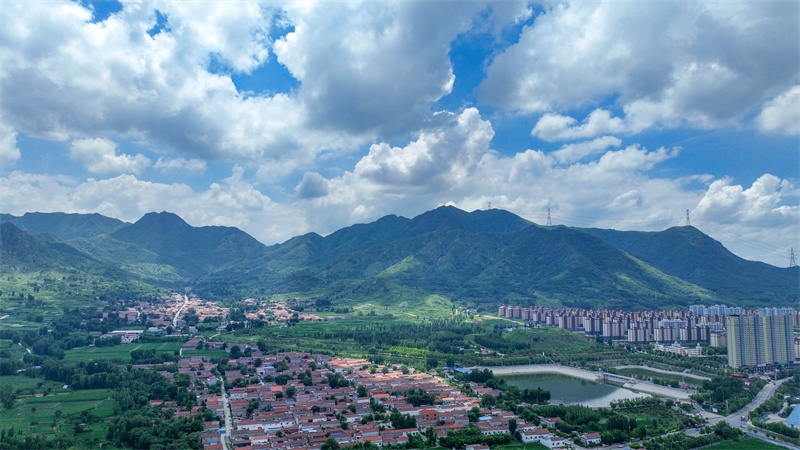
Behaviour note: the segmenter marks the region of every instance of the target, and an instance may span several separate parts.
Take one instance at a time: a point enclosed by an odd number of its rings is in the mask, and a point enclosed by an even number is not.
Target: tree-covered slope
[[[13,223],[8,222],[0,224],[0,273],[22,273],[51,271],[72,272],[78,272],[124,279],[130,278],[130,274],[124,271],[102,263],[67,244],[45,242],[16,227]]]
[[[666,273],[703,287],[713,292],[721,299],[746,303],[779,302],[783,304],[789,304],[797,301],[800,290],[800,271],[797,267],[789,268],[781,268],[760,262],[745,260],[728,251],[723,245],[692,226],[670,228],[659,232],[622,231],[598,229],[581,229],[579,230],[597,237]]]
[[[65,240],[76,238],[88,238],[102,234],[110,234],[129,225],[125,222],[98,214],[72,214],[56,212],[52,213],[35,213],[26,213],[22,216],[15,216],[7,214],[0,214],[0,222],[10,222],[31,234],[44,233],[51,233]]]
[[[117,231],[109,235],[114,239],[136,245],[159,255],[158,263],[171,265],[195,276],[200,277],[227,265],[255,259],[264,254],[266,247],[251,236],[237,228],[217,226],[192,227],[175,214],[163,212],[161,213],[149,213],[133,224]]]
[[[350,279],[389,278],[401,285],[423,291],[445,295],[474,304],[501,303],[514,299],[522,301],[594,308],[617,306],[640,309],[651,307],[653,297],[659,297],[674,304],[692,303],[708,297],[708,293],[698,287],[658,272],[597,238],[562,227],[549,229],[530,226],[510,233],[478,233],[455,228],[433,231],[346,255],[309,270],[330,283]]]

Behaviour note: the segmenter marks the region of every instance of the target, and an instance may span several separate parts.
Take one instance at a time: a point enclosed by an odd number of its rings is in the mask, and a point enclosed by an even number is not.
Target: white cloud
[[[322,197],[328,193],[327,182],[321,175],[315,172],[308,172],[304,174],[303,178],[296,188],[297,195],[301,198],[306,199],[310,199]]]
[[[372,133],[391,135],[406,132],[421,125],[428,116],[431,104],[452,90],[454,76],[448,54],[451,42],[471,25],[471,19],[486,6],[478,2],[455,3],[445,2],[422,3],[418,2],[332,2],[320,4],[301,4],[288,8],[287,16],[295,25],[294,31],[274,44],[277,57],[303,85],[298,95],[307,106],[312,124],[327,129],[343,130],[353,134]]]
[[[764,132],[781,133],[788,135],[800,135],[800,85],[795,85],[775,98],[765,103],[761,113],[756,119],[756,123],[760,131]]]
[[[546,113],[539,119],[531,132],[532,136],[548,141],[571,140],[594,137],[605,134],[628,133],[628,127],[623,120],[617,117],[612,117],[608,110],[598,109],[591,112],[579,126],[574,118],[554,113]]]
[[[33,137],[64,140],[89,136],[137,139],[158,148],[206,159],[220,159],[251,166],[281,167],[281,171],[263,170],[264,177],[283,176],[299,168],[310,167],[318,154],[330,150],[352,150],[380,135],[402,135],[429,121],[431,104],[451,91],[454,79],[449,58],[450,43],[471,25],[471,17],[485,7],[479,3],[460,4],[380,3],[276,4],[209,2],[193,5],[176,2],[125,3],[122,10],[100,23],[91,23],[92,11],[67,0],[42,3],[10,3],[0,10],[0,21],[6,25],[0,33],[0,88],[5,93],[0,111],[12,127]],[[238,92],[230,74],[249,74],[272,58],[277,58],[301,83],[293,92],[272,94]],[[156,9],[166,17],[168,27],[151,38],[147,33],[156,23]],[[275,44],[270,37],[275,22],[294,30]]]
[[[392,147],[385,143],[374,144],[370,148],[369,153],[355,165],[354,176],[360,179],[369,180],[375,188],[390,191],[401,189],[409,192],[424,193],[460,185],[468,180],[469,173],[488,150],[494,132],[489,122],[481,119],[478,110],[474,108],[468,108],[458,115],[450,113],[439,113],[440,118],[446,123],[441,127],[421,133],[418,139],[403,147]]]
[[[741,223],[766,226],[779,225],[787,225],[796,226],[800,221],[800,206],[782,205],[783,197],[787,194],[791,196],[797,196],[798,192],[789,182],[769,174],[765,174],[756,180],[751,187],[745,189],[740,185],[734,185],[729,178],[714,181],[706,193],[692,213],[694,217],[722,224]]]
[[[97,173],[127,172],[130,173],[141,174],[145,169],[151,165],[151,161],[141,153],[134,156],[116,153],[116,143],[108,139],[102,138],[96,138],[94,139],[83,139],[73,141],[70,148],[70,158],[83,164],[90,172]]]
[[[197,174],[202,173],[206,170],[207,166],[206,162],[200,159],[172,158],[168,158],[160,157],[154,165],[153,168],[163,171],[174,171],[194,173]]]
[[[20,159],[21,155],[19,148],[17,146],[17,132],[0,121],[0,168],[6,168]]]
[[[506,49],[493,60],[487,70],[487,78],[481,87],[482,98],[507,109],[527,113],[573,110],[614,98],[625,113],[624,129],[636,131],[653,126],[674,127],[686,125],[701,128],[711,128],[740,120],[767,99],[796,82],[799,71],[797,20],[800,8],[796,2],[709,3],[575,2],[550,5],[521,35],[518,43]],[[591,116],[581,125],[562,116],[546,117],[534,133],[547,140],[579,138],[620,131],[624,124],[606,114],[603,121]]]
[[[549,154],[561,163],[572,163],[580,160],[586,157],[600,153],[610,147],[617,147],[621,145],[622,141],[614,136],[604,136],[593,140],[572,144],[568,144]]]
[[[273,18],[272,12],[254,3],[207,3],[190,6],[174,2],[150,3],[125,3],[124,8],[101,23],[90,23],[91,12],[74,1],[24,4],[11,2],[0,9],[0,20],[7,25],[0,34],[0,88],[5,93],[1,106],[4,119],[18,130],[35,137],[65,140],[71,137],[96,136],[128,137],[207,159],[226,159],[244,163],[268,160],[305,164],[310,163],[316,153],[330,146],[352,147],[354,140],[342,134],[322,132],[305,127],[308,112],[296,98],[285,94],[247,97],[237,91],[229,73],[247,73],[262,64],[268,56],[271,45],[267,37]],[[156,8],[167,16],[170,29],[151,37],[146,33],[155,23]]]

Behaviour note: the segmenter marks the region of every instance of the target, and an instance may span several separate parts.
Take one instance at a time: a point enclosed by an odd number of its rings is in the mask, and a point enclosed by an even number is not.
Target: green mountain
[[[235,227],[192,227],[173,213],[149,213],[136,222],[102,233],[116,223],[87,215],[39,215],[38,220],[44,223],[30,245],[36,251],[1,255],[9,261],[2,267],[59,264],[76,266],[94,264],[95,270],[112,267],[121,274],[163,284],[192,285],[207,296],[240,296],[291,293],[336,299],[380,297],[388,302],[415,296],[420,299],[435,294],[469,305],[489,307],[503,302],[593,308],[645,309],[714,302],[748,306],[793,305],[800,296],[798,268],[784,269],[739,258],[694,227],[680,227],[653,233],[559,227],[541,227],[504,210],[466,212],[452,207],[441,207],[410,219],[391,215],[371,223],[349,226],[324,237],[314,233],[298,236],[283,243],[267,247]],[[29,239],[10,231],[9,239]]]
[[[129,278],[129,274],[116,268],[106,265],[83,253],[68,244],[60,243],[49,243],[29,234],[12,223],[7,222],[0,224],[0,273],[22,273],[52,271],[77,272],[91,274],[99,274],[116,278]]]
[[[692,284],[659,272],[596,238],[564,227],[550,229],[534,226],[506,233],[474,232],[448,226],[351,253],[304,270],[323,281],[335,291],[338,286],[350,286],[361,280],[389,280],[396,284],[423,292],[443,295],[468,304],[477,305],[504,303],[509,301],[582,307],[621,307],[641,309],[649,307],[655,296],[676,304],[690,304],[710,298],[710,293]]]
[[[712,291],[720,298],[740,302],[784,302],[788,299],[797,299],[800,282],[800,267],[781,268],[760,262],[744,260],[729,251],[721,244],[692,226],[670,228],[659,232],[622,231],[598,229],[580,229],[586,233],[595,236],[664,272]]]
[[[218,226],[192,227],[175,214],[164,212],[159,213],[149,213],[133,224],[112,233],[110,237],[116,240],[136,245],[157,255],[157,263],[171,266],[196,278],[215,271],[229,264],[246,262],[262,256],[266,247],[248,234],[236,228]]]
[[[31,234],[48,233],[56,235],[65,240],[76,238],[88,238],[102,234],[110,234],[129,225],[125,222],[97,214],[43,213],[26,213],[20,217],[7,214],[0,214],[0,223],[10,222]]]

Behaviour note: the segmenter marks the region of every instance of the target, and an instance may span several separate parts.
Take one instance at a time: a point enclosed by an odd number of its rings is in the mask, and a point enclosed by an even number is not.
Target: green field
[[[42,378],[32,378],[24,376],[2,376],[0,379],[0,385],[10,384],[17,392],[17,396],[31,396],[35,394],[43,394],[47,393],[58,394],[72,391],[63,388],[63,383],[53,381],[49,381]]]
[[[168,342],[164,343],[142,343],[124,344],[116,346],[106,347],[82,347],[66,351],[65,360],[89,360],[102,359],[129,360],[131,357],[131,352],[135,350],[154,349],[159,352],[174,352],[179,350],[184,345],[180,342]]]
[[[0,409],[0,428],[16,428],[22,430],[29,430],[35,433],[52,433],[67,424],[79,421],[87,424],[81,438],[102,438],[104,433],[104,427],[96,422],[111,416],[116,403],[111,397],[112,391],[107,388],[97,390],[85,390],[41,397],[29,397],[18,399],[12,409]]]
[[[228,353],[224,350],[220,349],[212,349],[208,350],[204,350],[184,351],[183,354],[184,357],[200,356],[204,357],[215,358],[227,357]]]
[[[737,442],[724,442],[707,448],[714,450],[779,450],[785,448],[780,446],[772,444],[750,436],[746,436]]]

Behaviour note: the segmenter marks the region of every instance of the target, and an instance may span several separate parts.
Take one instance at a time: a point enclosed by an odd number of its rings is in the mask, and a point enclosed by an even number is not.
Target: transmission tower
[[[789,267],[793,267],[797,266],[797,261],[796,263],[795,255],[793,247],[789,249]]]
[[[689,210],[687,208],[686,213],[685,226],[689,226],[691,225],[690,222]]]
[[[551,216],[550,212],[550,208],[548,206],[547,210],[546,225],[548,227],[552,226]]]
[[[488,204],[488,208],[490,211],[492,207],[491,205],[491,201],[489,201]]]

